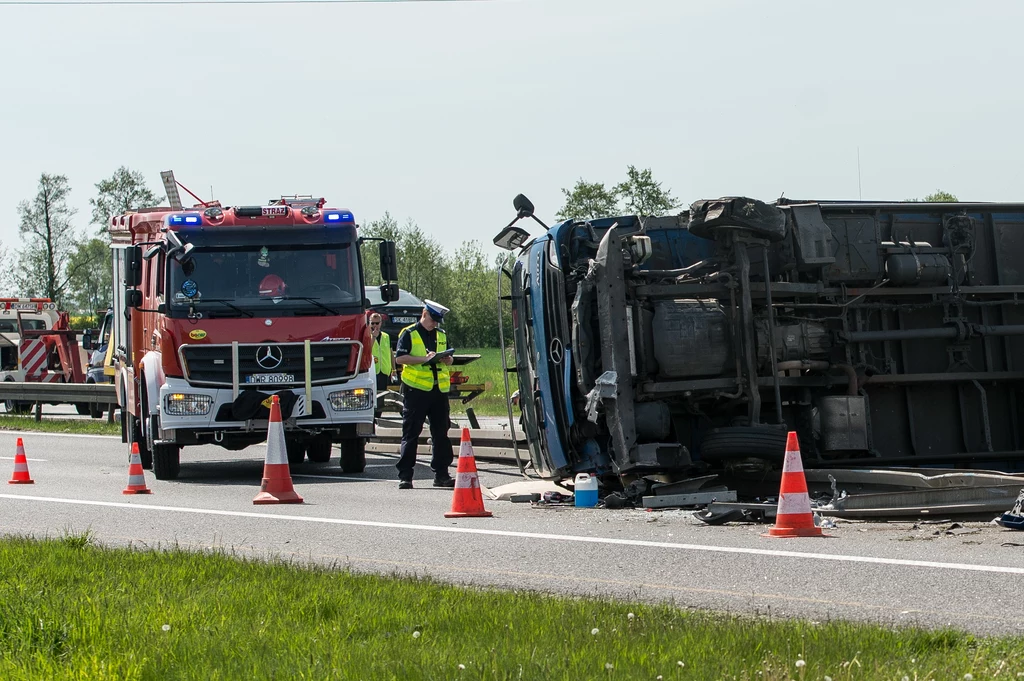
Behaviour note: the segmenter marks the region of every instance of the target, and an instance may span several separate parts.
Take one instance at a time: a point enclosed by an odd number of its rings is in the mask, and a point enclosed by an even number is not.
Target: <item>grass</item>
[[[813,623],[705,614],[664,606],[456,587],[408,577],[387,577],[233,557],[224,551],[206,553],[102,548],[82,534],[39,541],[18,537],[0,538],[0,678],[10,681],[36,679],[203,680],[238,679],[726,679],[748,680],[811,679],[947,679],[1024,677],[1024,638],[977,638],[954,631],[899,630],[841,622]]]
[[[11,430],[37,432],[103,435],[120,435],[121,431],[119,423],[108,424],[105,419],[76,420],[66,419],[48,419],[44,413],[43,420],[36,422],[34,416],[22,416],[6,414],[0,414],[0,430]]]
[[[472,400],[467,406],[453,400],[451,406],[453,412],[464,413],[466,406],[473,407],[477,415],[494,416],[507,416],[507,407],[502,373],[501,352],[500,348],[460,348],[457,354],[480,354],[481,358],[466,365],[464,370],[471,384],[479,384],[490,383],[490,389]],[[516,374],[509,374],[509,393],[515,392],[518,386]],[[510,347],[507,362],[510,368],[515,366],[514,358]]]

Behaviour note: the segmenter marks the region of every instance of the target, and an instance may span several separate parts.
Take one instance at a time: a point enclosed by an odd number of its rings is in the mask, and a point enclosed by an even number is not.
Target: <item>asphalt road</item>
[[[531,588],[552,592],[674,602],[680,606],[826,621],[839,618],[895,624],[961,628],[981,634],[1018,634],[1024,626],[1024,534],[983,523],[968,523],[948,534],[949,526],[905,523],[842,523],[826,538],[780,539],[762,537],[765,525],[707,526],[684,511],[582,509],[487,501],[495,517],[451,520],[442,516],[451,506],[451,491],[430,488],[430,471],[421,464],[414,491],[398,491],[393,456],[370,456],[364,475],[342,476],[335,457],[328,465],[305,464],[293,477],[302,505],[253,506],[262,477],[265,448],[259,445],[237,453],[210,447],[184,450],[181,477],[175,481],[156,481],[148,470],[145,477],[154,494],[126,496],[128,450],[117,438],[23,433],[34,485],[6,485],[0,491],[0,533],[42,537],[91,530],[99,542],[116,545],[220,547],[259,557],[277,556],[342,565],[361,571],[425,575],[460,583]],[[479,462],[481,483],[490,488],[522,479],[514,467]],[[1,432],[0,466],[10,479],[17,433]]]

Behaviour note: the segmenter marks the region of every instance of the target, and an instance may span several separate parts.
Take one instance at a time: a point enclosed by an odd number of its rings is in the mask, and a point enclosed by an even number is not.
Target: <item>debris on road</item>
[[[1022,489],[1019,494],[1011,510],[1003,514],[995,520],[998,524],[1009,529],[1020,530],[1024,530],[1024,511],[1021,506],[1024,506],[1024,489]]]

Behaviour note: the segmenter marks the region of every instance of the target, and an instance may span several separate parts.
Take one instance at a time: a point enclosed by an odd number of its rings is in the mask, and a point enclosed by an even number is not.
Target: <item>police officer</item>
[[[400,481],[398,489],[411,489],[419,439],[425,419],[429,419],[432,442],[432,457],[430,467],[434,474],[433,487],[453,488],[455,483],[448,470],[454,458],[452,446],[449,438],[450,416],[448,394],[450,386],[449,367],[453,361],[450,355],[436,360],[433,355],[447,350],[446,334],[438,327],[449,308],[426,299],[419,322],[403,329],[399,336],[396,349],[396,362],[402,365],[401,377],[404,400],[401,452],[397,467]]]
[[[378,313],[372,313],[369,319],[369,325],[373,339],[372,354],[375,360],[377,373],[376,380],[378,393],[387,390],[390,380],[394,376],[395,354],[392,350],[389,335],[382,332],[382,316]]]
[[[369,318],[369,324],[373,340],[372,353],[375,361],[376,373],[376,385],[378,397],[378,406],[375,410],[375,417],[379,418],[382,414],[381,403],[381,394],[387,390],[394,371],[395,363],[394,353],[391,348],[390,338],[388,334],[382,332],[382,316],[378,313],[372,313]]]

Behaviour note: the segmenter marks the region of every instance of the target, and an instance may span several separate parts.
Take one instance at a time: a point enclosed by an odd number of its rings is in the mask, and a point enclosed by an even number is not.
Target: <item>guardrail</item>
[[[35,420],[40,422],[42,414],[41,410],[42,404],[91,404],[114,405],[118,402],[114,384],[76,384],[54,383],[12,382],[0,382],[0,401],[30,403],[35,405]],[[113,409],[109,409],[108,422],[113,422]]]

